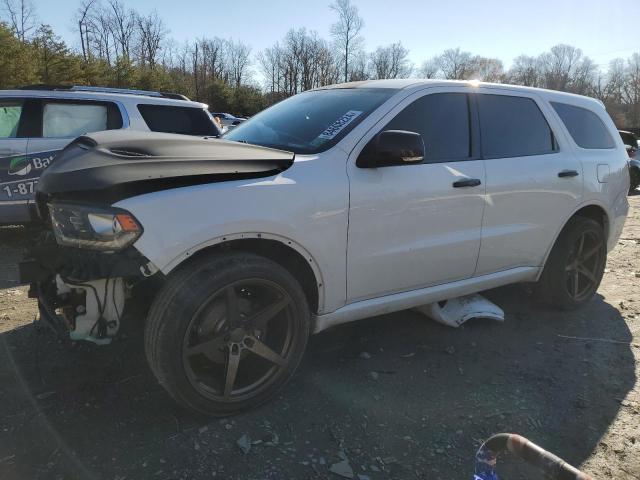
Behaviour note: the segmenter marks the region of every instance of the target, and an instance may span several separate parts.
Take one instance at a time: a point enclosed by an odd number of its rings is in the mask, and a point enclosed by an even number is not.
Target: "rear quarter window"
[[[184,107],[168,105],[138,104],[138,109],[148,127],[151,131],[158,132],[182,134],[198,136],[215,136],[219,134],[218,130],[215,126],[212,119],[204,109],[195,107]]]
[[[610,149],[615,147],[614,141],[607,128],[597,114],[585,108],[558,102],[551,102],[552,106],[566,127],[574,141],[579,147],[587,149]]]

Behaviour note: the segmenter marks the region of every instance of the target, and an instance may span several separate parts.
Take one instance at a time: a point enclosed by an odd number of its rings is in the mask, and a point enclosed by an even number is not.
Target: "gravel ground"
[[[16,265],[25,232],[18,228],[0,230],[0,479],[256,479],[341,478],[332,469],[359,479],[467,479],[472,477],[474,452],[484,438],[498,431],[518,432],[599,478],[640,479],[640,391],[636,379],[640,366],[640,195],[635,195],[622,239],[609,257],[606,274],[598,295],[582,310],[565,314],[535,306],[521,288],[513,286],[487,292],[487,296],[506,310],[506,322],[474,321],[457,330],[435,324],[412,312],[400,312],[346,325],[314,336],[297,375],[273,402],[254,411],[221,421],[198,417],[177,407],[154,380],[145,363],[141,339],[136,334],[106,348],[79,344],[69,347],[34,329],[35,304],[16,282]],[[506,457],[501,464],[502,478],[540,478],[521,464]]]

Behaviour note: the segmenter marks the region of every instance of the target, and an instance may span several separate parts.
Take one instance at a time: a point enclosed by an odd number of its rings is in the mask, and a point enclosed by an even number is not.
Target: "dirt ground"
[[[583,310],[567,313],[546,310],[534,304],[520,287],[512,286],[487,292],[487,296],[506,310],[506,322],[474,321],[457,330],[435,324],[412,312],[400,312],[343,326],[312,337],[304,360],[295,378],[271,404],[224,421],[198,417],[177,407],[155,381],[145,363],[141,339],[134,335],[105,348],[78,344],[71,348],[34,328],[35,304],[16,281],[16,266],[25,232],[19,228],[0,229],[0,479],[55,479],[338,479],[331,466],[346,461],[356,479],[471,479],[474,454],[481,441],[495,432],[518,432],[599,478],[640,479],[640,389],[636,380],[640,366],[640,195],[635,196],[621,241],[610,255],[600,294]],[[502,478],[539,478],[531,470],[507,457],[500,463]]]

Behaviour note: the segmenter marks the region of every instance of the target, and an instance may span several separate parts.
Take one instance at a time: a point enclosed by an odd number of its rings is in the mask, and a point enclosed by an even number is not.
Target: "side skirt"
[[[346,305],[333,312],[315,317],[314,333],[318,333],[333,326],[369,317],[390,313],[473,293],[509,284],[535,280],[540,272],[540,267],[519,267],[511,269],[449,283],[384,296],[360,301]]]

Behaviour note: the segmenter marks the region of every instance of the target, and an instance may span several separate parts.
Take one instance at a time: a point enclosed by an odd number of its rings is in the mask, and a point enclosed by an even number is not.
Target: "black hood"
[[[160,133],[114,130],[79,136],[56,156],[53,163],[45,170],[38,183],[37,190],[39,197],[63,197],[71,199],[114,201],[143,193],[177,187],[230,180],[264,177],[274,175],[290,167],[294,158],[293,153],[213,138]]]

